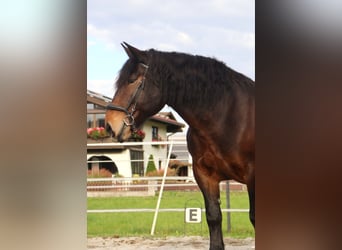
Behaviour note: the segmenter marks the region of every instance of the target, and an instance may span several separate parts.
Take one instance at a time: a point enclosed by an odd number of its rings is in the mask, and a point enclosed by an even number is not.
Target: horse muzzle
[[[134,129],[134,118],[125,114],[121,112],[111,112],[109,111],[106,115],[106,129],[108,133],[112,135],[112,137],[116,139],[120,142],[126,141],[130,137],[131,133]]]

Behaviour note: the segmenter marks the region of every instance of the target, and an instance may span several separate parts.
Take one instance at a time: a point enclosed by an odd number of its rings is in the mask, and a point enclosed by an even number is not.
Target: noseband
[[[149,66],[145,64],[141,63],[140,63],[145,69],[145,71],[142,79],[139,83],[139,86],[138,86],[125,107],[114,105],[111,103],[106,106],[107,111],[108,110],[114,110],[118,111],[123,112],[127,115],[126,116],[123,120],[123,124],[118,135],[117,134],[118,139],[122,134],[126,126],[130,126],[132,131],[136,130],[135,125],[134,112],[136,111],[136,107],[138,99],[141,93],[145,86],[145,80],[147,72]],[[130,108],[131,106],[131,110],[129,110]]]

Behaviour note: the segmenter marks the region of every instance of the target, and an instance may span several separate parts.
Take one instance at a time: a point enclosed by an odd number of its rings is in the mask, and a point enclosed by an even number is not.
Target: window
[[[105,108],[97,104],[91,103],[92,102],[87,102],[87,128],[103,127],[105,128],[106,127],[105,118],[105,112],[106,112]]]
[[[105,127],[105,114],[87,114],[87,128],[98,127]]]
[[[87,110],[104,110],[106,109],[102,106],[92,103],[88,102],[87,105]]]
[[[94,104],[92,103],[87,103],[87,109],[94,109]]]
[[[105,114],[97,114],[95,115],[96,123],[96,127],[105,127]]]
[[[87,114],[87,128],[91,128],[94,127],[94,115],[92,114]]]
[[[143,151],[132,150],[132,148],[130,151],[131,161],[132,175],[136,174],[140,176],[144,176],[144,172]]]
[[[152,141],[158,141],[158,127],[152,126]]]

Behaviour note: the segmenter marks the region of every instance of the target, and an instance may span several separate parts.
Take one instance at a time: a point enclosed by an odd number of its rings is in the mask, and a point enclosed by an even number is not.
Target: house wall
[[[160,146],[144,145],[143,147],[144,151],[144,167],[146,172],[146,170],[149,157],[151,153],[153,155],[156,168],[164,169],[166,164],[167,152],[167,147],[166,145]],[[158,127],[158,133],[161,138],[165,141],[167,140],[166,131],[166,125],[161,123],[148,120],[144,123],[144,124],[142,128],[145,133],[145,137],[144,141],[152,141],[152,126]]]
[[[109,158],[114,162],[118,169],[118,174],[122,175],[125,177],[132,177],[132,173],[130,159],[130,151],[127,149],[124,150],[119,152],[115,152],[111,153],[112,152],[106,152],[104,153],[100,151],[99,152],[89,153],[88,152],[87,157],[88,161],[91,157],[96,156],[105,156]]]
[[[105,111],[105,106],[110,102],[111,98],[106,97],[100,94],[87,90],[87,119],[88,127],[101,126],[105,125],[104,117]],[[132,177],[132,170],[130,160],[131,155],[129,149],[121,151],[111,152],[110,150],[100,149],[96,150],[98,151],[88,151],[87,160],[94,156],[105,156],[111,159],[115,164],[118,170],[118,173],[126,177]],[[166,166],[167,149],[167,145],[159,146],[143,145],[144,157],[144,167],[145,173],[148,164],[148,160],[151,153],[154,157],[155,164],[158,169],[164,169]],[[144,141],[147,142],[152,141],[152,126],[158,127],[158,135],[162,138],[163,142],[167,140],[167,125],[161,121],[152,121],[148,119],[143,125],[142,129],[145,133],[145,137]],[[106,144],[104,143],[110,142],[105,139],[100,143]]]

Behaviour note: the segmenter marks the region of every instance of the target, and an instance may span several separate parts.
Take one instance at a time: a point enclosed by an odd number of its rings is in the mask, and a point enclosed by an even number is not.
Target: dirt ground
[[[134,250],[138,249],[140,250],[147,249],[170,250],[176,249],[177,250],[209,250],[209,239],[201,237],[192,236],[190,237],[177,237],[155,238],[132,237],[112,238],[88,238],[87,249],[92,250]],[[226,250],[248,250],[255,249],[255,241],[253,238],[241,239],[237,239],[225,238],[224,241]]]

